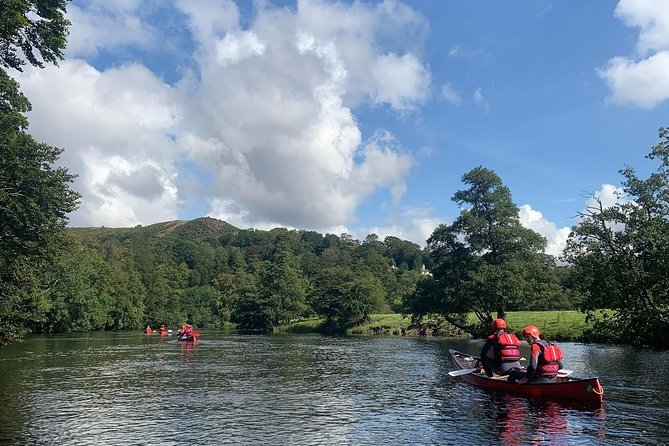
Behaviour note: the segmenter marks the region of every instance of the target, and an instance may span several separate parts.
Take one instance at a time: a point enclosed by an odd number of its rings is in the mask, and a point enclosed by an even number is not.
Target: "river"
[[[623,347],[560,343],[565,355],[565,366],[580,376],[599,376],[605,391],[603,408],[591,409],[482,390],[453,380],[448,359],[448,348],[477,354],[482,341],[441,338],[372,337],[335,337],[297,334],[257,335],[204,330],[197,345],[179,343],[174,336],[145,335],[134,332],[112,332],[28,337],[25,342],[0,348],[0,412],[0,444],[77,445],[212,445],[224,444],[302,445],[457,445],[512,445],[669,444],[669,353]]]

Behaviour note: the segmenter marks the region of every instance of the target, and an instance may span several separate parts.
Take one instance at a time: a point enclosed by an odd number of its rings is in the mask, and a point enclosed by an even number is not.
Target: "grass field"
[[[590,326],[585,320],[585,314],[575,310],[567,311],[539,311],[511,312],[507,314],[507,323],[510,330],[519,334],[526,325],[534,325],[538,327],[542,334],[542,338],[558,340],[575,340],[581,337],[584,330]]]
[[[536,325],[540,330],[543,338],[555,340],[576,340],[580,338],[584,330],[590,325],[585,322],[585,314],[575,310],[565,311],[524,311],[507,313],[507,324],[511,332],[520,333],[525,325]],[[346,333],[367,335],[374,334],[402,334],[411,323],[410,317],[404,317],[400,314],[372,314],[370,322],[350,328]],[[282,327],[279,331],[298,332],[316,332],[323,319],[313,318],[298,321],[286,327]],[[475,317],[472,313],[470,317],[473,323]]]

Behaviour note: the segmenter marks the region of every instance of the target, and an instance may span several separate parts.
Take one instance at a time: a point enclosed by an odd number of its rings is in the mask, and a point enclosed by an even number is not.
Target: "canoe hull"
[[[178,339],[179,342],[195,342],[197,341],[197,337],[193,336],[190,336],[180,335]]]
[[[481,373],[470,373],[455,377],[459,381],[494,390],[526,395],[539,398],[568,400],[596,404],[601,404],[603,400],[603,389],[597,377],[581,379],[566,377],[558,377],[558,383],[541,383],[519,384],[502,379],[491,378]],[[449,350],[449,359],[454,370],[473,368],[478,358],[465,353]]]

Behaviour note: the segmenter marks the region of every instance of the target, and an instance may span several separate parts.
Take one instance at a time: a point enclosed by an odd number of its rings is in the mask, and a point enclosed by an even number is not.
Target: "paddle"
[[[471,373],[476,371],[476,369],[460,369],[462,370],[457,370],[449,372],[448,373],[450,376],[455,377]]]
[[[462,370],[457,370],[449,372],[448,374],[453,377],[461,376],[467,374],[471,373],[476,371],[476,369],[460,369]],[[575,372],[573,370],[565,369],[561,369],[558,373],[559,378],[560,377],[566,377],[570,375]]]

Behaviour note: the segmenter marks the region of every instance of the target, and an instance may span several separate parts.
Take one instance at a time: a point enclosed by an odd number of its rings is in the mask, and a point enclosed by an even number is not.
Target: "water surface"
[[[199,444],[316,444],[320,445],[363,444],[465,444],[469,445],[582,444],[667,444],[669,421],[669,354],[630,348],[561,343],[566,358],[565,365],[580,376],[599,376],[605,389],[603,408],[595,409],[492,392],[455,382],[449,375],[448,348],[477,354],[482,341],[391,337],[331,337],[315,335],[248,335],[204,330],[197,345],[178,343],[174,337],[125,332],[29,337],[26,342],[0,349],[0,372],[1,444],[107,445],[128,444],[166,445]]]

